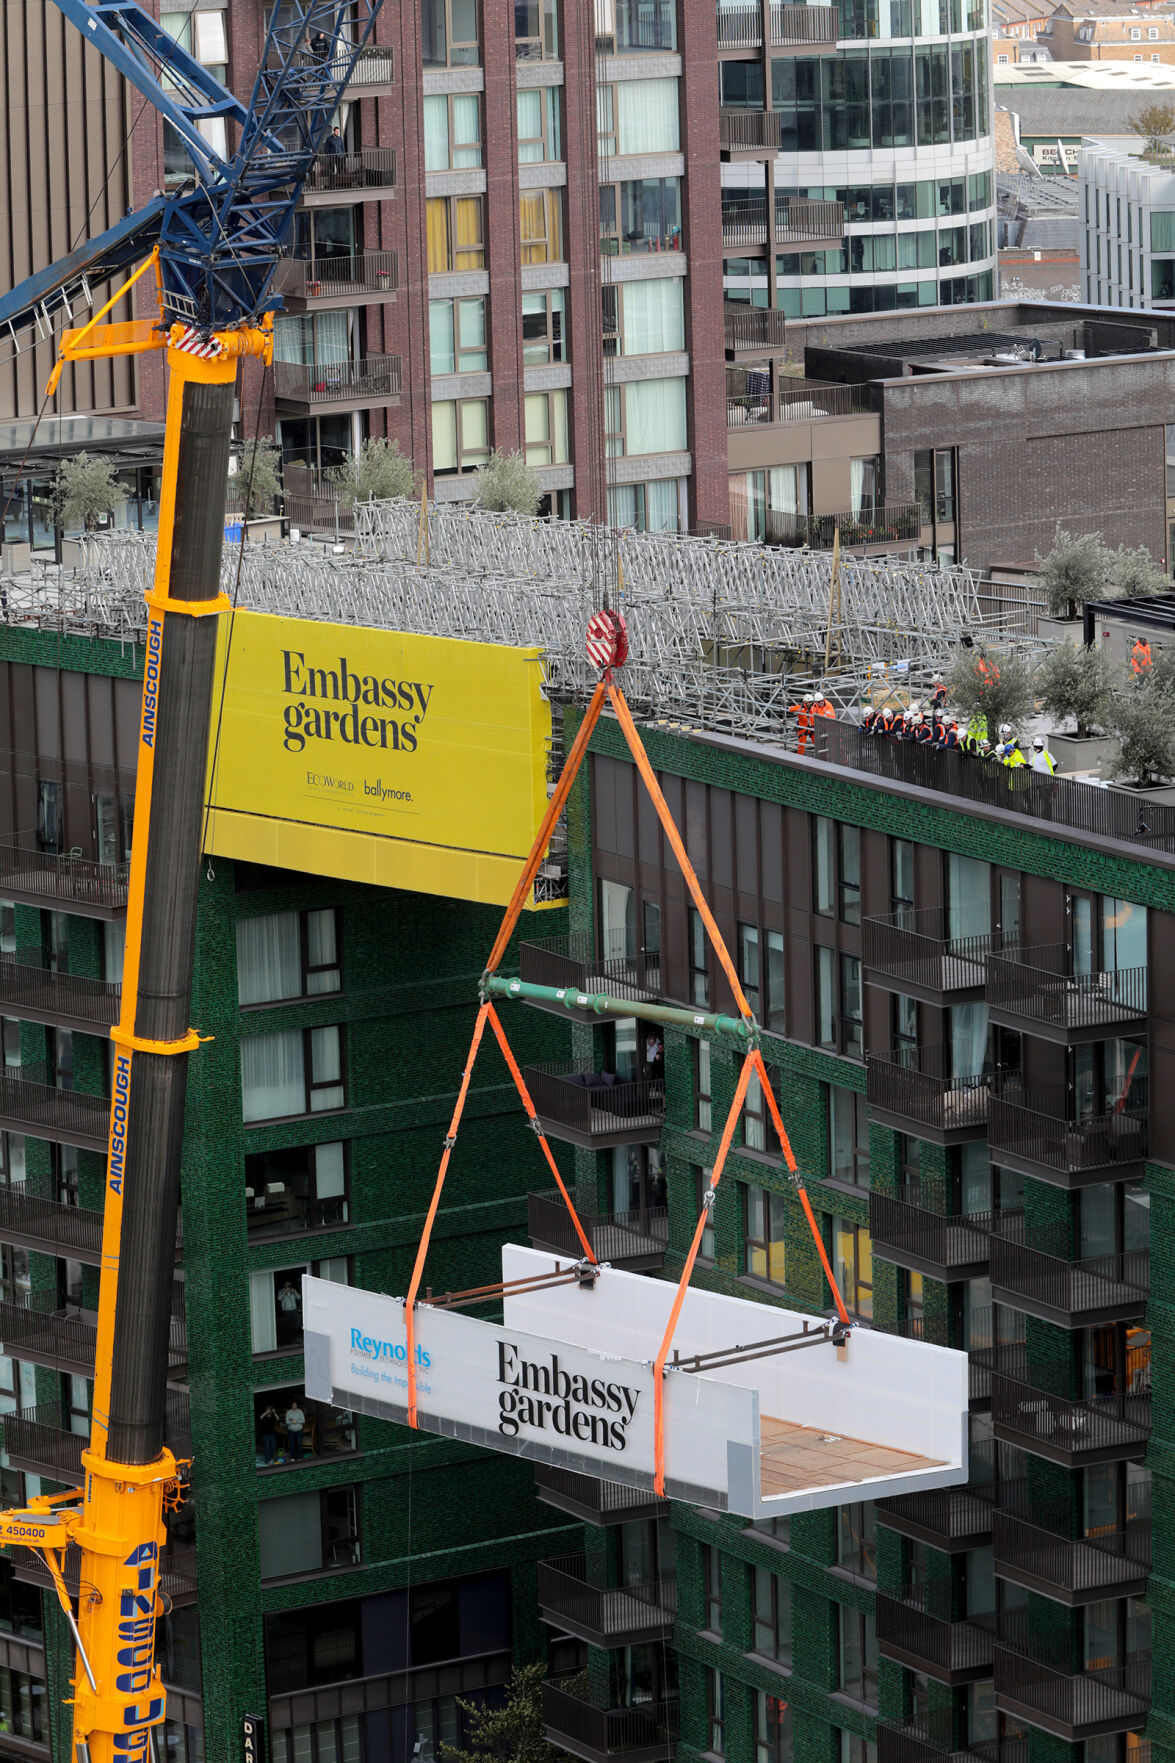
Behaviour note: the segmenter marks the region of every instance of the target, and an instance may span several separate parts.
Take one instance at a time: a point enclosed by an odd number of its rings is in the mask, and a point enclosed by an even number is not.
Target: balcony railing
[[[621,1754],[648,1763],[671,1758],[679,1730],[677,1698],[630,1708],[611,1708],[588,1698],[591,1694],[580,1676],[570,1679],[542,1684],[542,1713],[544,1726],[551,1742],[564,1745],[578,1756],[602,1759]]]
[[[0,1239],[26,1244],[56,1255],[84,1260],[94,1265],[100,1259],[103,1216],[100,1212],[42,1197],[28,1190],[28,1185],[0,1185]]]
[[[987,1001],[992,1014],[1008,1014],[1070,1033],[1081,1030],[1109,1032],[1117,1025],[1135,1022],[1147,1015],[1147,970],[1145,966],[1093,974],[1074,974],[1069,971],[1070,957],[1065,944],[1009,951],[993,957],[987,970]]]
[[[1010,1214],[1000,1218],[990,1241],[990,1278],[998,1300],[1064,1326],[1084,1326],[1143,1315],[1149,1289],[1150,1251],[1141,1249],[1070,1260],[1036,1246],[1028,1233],[1023,1214]]]
[[[1143,1595],[1151,1561],[1151,1528],[1149,1523],[1098,1536],[1070,1539],[1038,1526],[1015,1512],[999,1510],[993,1516],[992,1545],[997,1574],[1071,1605],[1130,1595]]]
[[[983,1744],[962,1748],[954,1745],[948,1722],[936,1721],[932,1715],[930,1729],[881,1720],[877,1724],[878,1763],[1028,1763],[1028,1740],[1006,1740],[1001,1743]],[[946,1731],[935,1730],[945,1724]]]
[[[992,1097],[988,1119],[988,1137],[994,1161],[1027,1168],[1027,1173],[1050,1171],[1066,1179],[1060,1185],[1081,1185],[1085,1182],[1109,1179],[1126,1167],[1140,1164],[1147,1154],[1148,1136],[1145,1083],[1135,1079],[1129,1106],[1080,1120],[1069,1115],[1070,1099],[1063,1085],[1022,1091],[1005,1088]]]
[[[879,1651],[947,1682],[961,1682],[990,1672],[994,1639],[994,1617],[966,1617],[953,1606],[954,1582],[932,1582],[894,1594],[878,1592],[876,1602],[876,1628]]]
[[[675,18],[671,7],[665,5],[643,14],[634,6],[617,18],[615,30],[604,32],[597,30],[595,48],[598,55],[640,54],[651,51],[673,51],[677,47]]]
[[[25,1019],[66,1017],[104,1032],[118,1020],[122,985],[66,972],[45,969],[38,947],[0,953],[0,1007]]]
[[[781,113],[773,110],[754,110],[722,109],[719,114],[720,132],[720,149],[729,152],[761,153],[773,155],[779,151],[781,143]]]
[[[766,516],[766,542],[789,548],[805,547],[821,550],[831,550],[835,534],[839,533],[842,548],[917,544],[921,531],[921,510],[917,503],[901,503],[830,514],[789,514],[768,510]]]
[[[56,1087],[51,1070],[42,1063],[4,1068],[0,1072],[0,1120],[32,1135],[89,1149],[104,1150],[108,1144],[109,1102],[106,1097]]]
[[[0,1337],[5,1353],[49,1363],[84,1367],[92,1373],[96,1353],[97,1323],[96,1312],[83,1311],[77,1306],[61,1304],[55,1292],[15,1293],[5,1287],[0,1294]]]
[[[1019,1714],[1030,1723],[1074,1743],[1088,1736],[1128,1730],[1144,1721],[1149,1707],[1151,1680],[1150,1657],[1141,1657],[1126,1665],[1074,1673],[1064,1671],[1000,1644],[994,1651],[994,1675],[997,1704]]]
[[[869,411],[869,391],[865,386],[830,385],[782,377],[775,387],[754,391],[727,391],[727,428],[771,426],[780,423],[804,422],[854,415]],[[732,368],[728,370],[728,383],[745,383],[744,370]]]
[[[5,1453],[15,1466],[65,1483],[80,1482],[83,1474],[82,1455],[88,1444],[88,1435],[72,1431],[71,1416],[57,1403],[46,1403],[0,1416]],[[169,1390],[167,1394],[166,1441],[179,1458],[191,1455],[190,1401],[184,1392]]]
[[[365,147],[339,155],[320,154],[314,162],[303,186],[303,194],[323,195],[360,190],[378,190],[389,193],[395,190],[397,183],[397,157],[395,148]]]
[[[353,361],[311,365],[274,360],[273,368],[275,397],[283,400],[313,405],[349,402],[356,405],[371,404],[401,396],[401,360],[399,356],[373,355]]]
[[[753,350],[783,347],[785,340],[786,317],[783,312],[773,308],[757,307],[731,301],[724,304],[725,347],[731,351]]]
[[[987,806],[1020,817],[1053,824],[1134,847],[1175,852],[1175,806],[1143,801],[1128,791],[1098,788],[1063,777],[981,763],[964,754],[936,750],[925,744],[871,737],[853,722],[824,718],[825,726],[817,731],[819,756],[831,763],[915,789],[922,795],[951,797]]]
[[[394,56],[391,46],[367,44],[360,51],[350,76],[349,89],[354,96],[362,96],[375,86],[388,86],[394,83]]]
[[[991,1411],[997,1437],[1068,1467],[1079,1467],[1084,1463],[1127,1459],[1141,1455],[1149,1436],[1151,1420],[1149,1365],[1140,1365],[1131,1378],[1136,1388],[1126,1393],[1110,1392],[1087,1401],[1070,1399],[998,1371],[992,1374]]]
[[[128,863],[101,864],[76,853],[57,853],[39,849],[32,834],[17,834],[0,840],[0,897],[31,897],[37,901],[60,903],[65,909],[93,907],[114,913],[124,910],[126,905],[129,871]]]
[[[799,5],[786,3],[770,5],[770,37],[772,47],[790,46],[835,47],[839,32],[839,15],[837,6],[824,4]]]
[[[845,227],[844,206],[840,202],[820,199],[790,198],[776,201],[775,219],[777,243],[782,247],[822,241],[837,242],[843,238]],[[808,8],[798,7],[785,9],[806,12]],[[831,11],[826,6],[811,11]]]
[[[664,1501],[647,1491],[611,1482],[560,1467],[535,1464],[536,1494],[546,1503],[596,1525],[628,1522],[656,1514],[665,1508]]]
[[[160,1582],[162,1589],[173,1605],[193,1603],[197,1592],[196,1550],[194,1546],[169,1545],[160,1553]],[[54,1582],[50,1572],[40,1554],[33,1550],[18,1546],[8,1551],[17,1579],[53,1590]],[[81,1550],[71,1543],[64,1553],[63,1576],[67,1588],[75,1598],[79,1593]]]
[[[661,979],[661,958],[659,952],[623,954],[603,959],[596,957],[590,934],[574,932],[564,936],[520,943],[519,949],[519,972],[524,982],[585,992],[605,992],[616,998],[649,1001],[660,995]]]
[[[658,1266],[663,1262],[668,1240],[668,1216],[666,1207],[660,1206],[624,1213],[597,1215],[580,1213],[579,1218],[598,1261],[631,1267],[635,1261],[643,1268]],[[528,1194],[528,1234],[532,1243],[577,1260],[583,1256],[583,1248],[561,1195],[556,1192]]]
[[[916,987],[920,993],[945,994],[980,991],[985,984],[988,960],[993,948],[1000,948],[999,933],[952,936],[949,914],[941,907],[905,911],[882,917],[866,917],[863,922],[863,964],[869,977],[891,983],[894,990]]]
[[[600,1647],[624,1646],[666,1638],[675,1620],[677,1597],[675,1580],[670,1578],[620,1586],[603,1584],[603,1572],[588,1561],[583,1553],[538,1563],[538,1600],[542,1616],[548,1621]]]
[[[763,18],[761,5],[730,5],[718,4],[717,9],[717,33],[719,46],[730,48],[753,48],[762,46],[762,28]]]
[[[747,246],[764,245],[767,239],[768,225],[768,212],[766,198],[761,197],[737,201],[723,201],[721,219],[723,243],[730,246]]]
[[[991,1215],[941,1215],[893,1196],[871,1191],[869,1200],[871,1233],[874,1253],[884,1260],[913,1265],[918,1271],[931,1271],[937,1279],[968,1278],[987,1263]]]
[[[900,1496],[877,1504],[877,1522],[946,1550],[974,1546],[991,1532],[993,1500],[998,1497],[998,1485],[993,1483],[990,1487],[983,1485],[931,1490]]]
[[[664,1084],[647,1076],[623,1083],[614,1074],[578,1069],[568,1062],[540,1066],[527,1065],[523,1075],[538,1115],[553,1137],[571,1136],[572,1141],[582,1145],[653,1141],[659,1136],[665,1117]]]
[[[904,1123],[936,1134],[982,1136],[995,1073],[957,1074],[954,1069],[954,1048],[938,1045],[885,1053],[866,1054],[868,1100],[871,1108],[876,1108]]]
[[[279,291],[285,295],[312,303],[317,300],[353,298],[367,294],[395,295],[399,287],[398,252],[380,251],[317,258],[312,261],[300,257],[284,259],[281,264]]]

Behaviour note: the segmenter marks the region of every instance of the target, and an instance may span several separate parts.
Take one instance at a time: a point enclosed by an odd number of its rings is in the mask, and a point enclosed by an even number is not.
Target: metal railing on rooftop
[[[868,388],[860,385],[831,385],[782,377],[775,386],[755,391],[727,392],[727,427],[768,426],[779,423],[802,422],[867,413],[870,409]],[[731,368],[727,375],[737,383],[741,379],[742,371]],[[800,521],[813,517],[799,516]],[[818,521],[828,517],[815,517]]]
[[[784,513],[768,510],[765,517],[765,539],[768,544],[824,550],[831,549],[837,533],[842,546],[859,547],[917,544],[923,521],[918,503],[901,503],[874,506],[831,514]]]

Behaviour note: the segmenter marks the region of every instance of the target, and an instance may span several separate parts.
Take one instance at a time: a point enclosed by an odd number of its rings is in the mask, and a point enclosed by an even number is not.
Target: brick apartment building
[[[1175,63],[1175,10],[1162,4],[1124,5],[1115,0],[1060,0],[1040,39],[1047,44],[1053,59],[1061,61],[1116,62],[1168,65]]]

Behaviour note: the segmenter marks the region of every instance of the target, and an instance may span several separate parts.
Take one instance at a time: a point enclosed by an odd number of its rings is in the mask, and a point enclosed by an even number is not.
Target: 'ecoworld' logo
[[[352,1328],[350,1332],[350,1344],[352,1352],[375,1361],[407,1363],[406,1343],[379,1339],[364,1335],[360,1329]],[[430,1354],[417,1342],[414,1356],[417,1367],[422,1370],[428,1370],[431,1364]]]

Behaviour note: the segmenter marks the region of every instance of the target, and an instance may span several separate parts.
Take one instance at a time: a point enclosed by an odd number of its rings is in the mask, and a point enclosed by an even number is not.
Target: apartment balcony
[[[627,1763],[671,1763],[679,1730],[677,1698],[630,1708],[613,1708],[593,1696],[586,1683],[586,1674],[581,1673],[569,1678],[542,1684],[542,1716],[546,1739],[587,1763],[606,1763],[609,1758],[623,1756]]]
[[[1035,1246],[1028,1233],[1022,1213],[1000,1217],[990,1240],[990,1272],[993,1300],[1069,1329],[1143,1317],[1151,1280],[1149,1250],[1136,1250],[1071,1260]]]
[[[995,1074],[957,1075],[954,1071],[952,1046],[937,1045],[888,1053],[866,1053],[867,1093],[871,1113],[883,1124],[944,1145],[955,1145],[985,1137],[989,1099]]]
[[[981,1276],[986,1272],[991,1215],[943,1215],[893,1196],[873,1191],[869,1195],[870,1225],[874,1254],[882,1259],[942,1281],[959,1281]]]
[[[663,1266],[668,1240],[668,1219],[666,1206],[613,1214],[578,1214],[597,1261],[633,1271],[659,1270]],[[532,1246],[575,1261],[583,1257],[583,1247],[561,1193],[529,1193],[528,1198],[528,1233]]]
[[[728,354],[749,351],[759,352],[772,349],[782,349],[785,345],[786,317],[781,310],[762,307],[754,307],[738,302],[729,301],[724,304],[725,347]]]
[[[390,95],[395,83],[394,56],[392,46],[369,43],[361,49],[351,72],[348,88],[348,97],[352,99]]]
[[[160,1586],[173,1607],[195,1604],[197,1596],[196,1550],[194,1546],[175,1546],[168,1544],[160,1555]],[[7,1552],[17,1580],[40,1586],[52,1592],[54,1588],[53,1579],[41,1556],[33,1550],[15,1546]],[[65,1550],[63,1576],[68,1591],[76,1598],[79,1593],[80,1569],[80,1551],[76,1545],[71,1545]]]
[[[342,202],[371,199],[386,200],[395,196],[397,187],[397,154],[394,148],[366,147],[340,155],[319,154],[302,188],[302,206],[338,206]]]
[[[276,279],[277,291],[283,294],[287,309],[292,312],[311,312],[396,301],[399,287],[398,252],[378,251],[317,258],[312,261],[300,257],[282,259]]]
[[[862,956],[866,981],[881,988],[915,997],[940,1009],[949,1004],[977,1001],[984,996],[988,956],[999,946],[998,935],[951,936],[948,913],[937,907],[864,918]]]
[[[768,207],[765,196],[738,201],[722,201],[722,237],[724,246],[733,250],[766,246],[768,232]]]
[[[1092,974],[1074,974],[1069,971],[1070,956],[1065,944],[994,953],[988,967],[987,999],[990,1019],[1038,1037],[1070,1046],[1144,1028],[1148,1004],[1148,975],[1146,966]]]
[[[719,113],[721,157],[726,160],[760,159],[774,158],[781,148],[781,113],[773,110],[721,109]]]
[[[876,1601],[876,1631],[880,1654],[951,1686],[968,1683],[990,1675],[994,1640],[992,1617],[965,1618],[952,1607],[958,1593],[952,1583],[933,1582],[892,1594],[878,1591]]]
[[[997,1707],[1016,1719],[1072,1743],[1139,1728],[1145,1720],[1150,1704],[1151,1673],[1149,1656],[1141,1657],[1127,1665],[1079,1672],[1068,1672],[1000,1644],[994,1651],[994,1679]]]
[[[30,1021],[83,1033],[105,1035],[118,1018],[122,985],[44,968],[39,947],[0,953],[0,1011]]]
[[[765,542],[787,548],[832,549],[835,536],[839,534],[841,549],[870,554],[897,548],[908,549],[918,543],[922,524],[920,504],[899,503],[828,514],[792,514],[767,510]]]
[[[603,1649],[669,1640],[675,1620],[677,1597],[675,1580],[670,1578],[623,1586],[605,1585],[603,1572],[590,1564],[583,1553],[538,1563],[538,1600],[541,1619],[554,1627]]]
[[[871,414],[868,388],[864,386],[829,385],[780,376],[775,385],[752,391],[734,390],[731,383],[741,387],[749,377],[745,369],[728,369],[727,430],[762,429],[785,423],[809,423],[833,418]]]
[[[17,1292],[7,1285],[0,1289],[0,1346],[5,1354],[70,1373],[90,1377],[94,1375],[97,1333],[97,1312],[72,1303],[61,1303],[55,1292]],[[182,1283],[176,1282],[173,1292],[169,1355],[170,1375],[174,1375],[187,1364],[187,1342]]]
[[[621,1145],[659,1143],[665,1116],[664,1084],[647,1076],[625,1082],[610,1072],[599,1072],[561,1062],[523,1067],[523,1076],[546,1135],[588,1149],[602,1150]]]
[[[1103,1535],[1073,1539],[1062,1537],[1012,1511],[998,1510],[993,1515],[992,1543],[996,1574],[1071,1608],[1111,1598],[1145,1597],[1151,1558],[1151,1530],[1150,1523]]]
[[[101,1264],[102,1213],[44,1197],[30,1191],[26,1185],[0,1185],[0,1239],[52,1256],[71,1259],[96,1266]]]
[[[990,1489],[984,1486],[968,1486],[931,1490],[897,1497],[877,1504],[877,1521],[912,1539],[948,1553],[959,1553],[988,1542],[992,1527],[993,1499],[999,1492],[993,1483]]]
[[[573,932],[568,935],[520,943],[519,948],[519,976],[525,983],[532,983],[571,993],[606,993],[613,998],[654,1002],[661,996],[661,958],[659,952],[640,952],[600,960],[593,951],[591,933]],[[558,1005],[531,1006],[580,1022],[598,1024],[600,1019],[592,1009]]]
[[[1011,1342],[989,1342],[971,1345],[968,1351],[969,1387],[969,1404],[974,1407],[990,1405],[993,1375],[998,1372],[1016,1378],[1024,1378],[1026,1371],[1026,1348],[1023,1340]]]
[[[1022,1379],[995,1370],[991,1380],[991,1411],[996,1438],[1070,1469],[1139,1458],[1145,1450],[1151,1427],[1151,1397],[1149,1385],[1149,1365],[1141,1365],[1131,1377],[1132,1389],[1126,1392],[1109,1392],[1089,1400],[1069,1399]]]
[[[789,49],[806,54],[830,53],[836,50],[840,25],[839,12],[837,5],[771,4],[769,26],[771,47]]]
[[[761,4],[728,6],[719,4],[717,8],[717,34],[719,48],[736,49],[761,48],[763,41],[763,17]]]
[[[605,1526],[655,1518],[667,1510],[665,1501],[641,1489],[613,1483],[560,1467],[535,1463],[534,1467],[537,1499],[592,1526]]]
[[[1069,1095],[1062,1085],[1025,1091],[1006,1087],[992,1096],[988,1119],[988,1136],[993,1163],[1071,1190],[1100,1182],[1141,1180],[1149,1141],[1145,1085],[1136,1081],[1128,1104],[1088,1118],[1073,1118]]]
[[[110,1106],[108,1098],[56,1087],[51,1069],[42,1063],[5,1068],[0,1073],[0,1128],[100,1152],[107,1151]]]
[[[876,1724],[878,1763],[1028,1763],[1028,1744],[1026,1740],[1008,1740],[998,1743],[961,1747],[953,1744],[949,1721],[945,1722],[932,1716],[929,1728],[882,1720]]]
[[[369,406],[381,406],[398,403],[401,395],[401,356],[373,355],[350,361],[325,364],[302,364],[275,360],[273,367],[275,400],[289,414],[319,415],[346,412]]]
[[[69,1414],[58,1403],[47,1403],[0,1416],[5,1454],[9,1466],[65,1484],[80,1485],[83,1479],[82,1453],[87,1447],[89,1437],[71,1430]],[[191,1456],[190,1408],[187,1393],[169,1389],[167,1396],[166,1442],[179,1459]]]
[[[0,840],[0,898],[37,907],[52,907],[77,915],[113,920],[125,915],[130,864],[101,864],[83,856],[80,852],[60,853],[39,849],[33,833],[20,833]]]
[[[770,227],[771,216],[766,195],[722,201],[722,234],[724,247],[731,251],[765,246],[772,230],[779,248],[821,247],[840,242],[844,236],[844,205],[834,201],[794,198],[776,200],[774,214],[774,227]],[[765,145],[756,152],[748,148],[740,150],[736,157],[761,156],[769,150]],[[730,116],[754,117],[757,113],[726,112]],[[746,129],[757,129],[760,125],[747,123]],[[762,126],[765,135],[770,129],[765,121]]]

